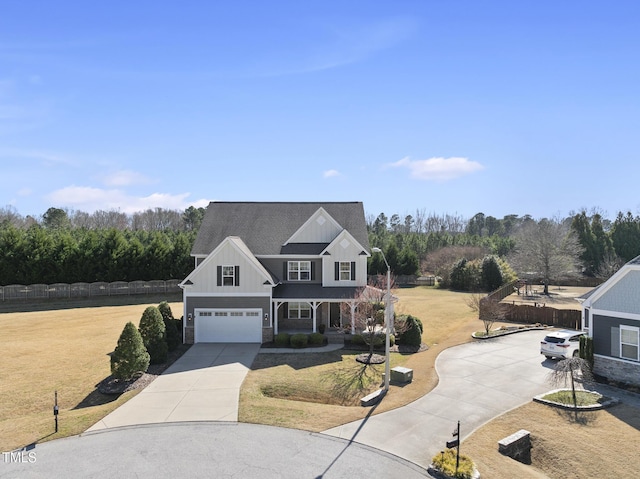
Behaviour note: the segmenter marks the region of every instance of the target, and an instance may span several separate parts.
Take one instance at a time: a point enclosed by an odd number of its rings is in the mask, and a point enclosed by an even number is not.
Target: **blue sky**
[[[155,207],[178,209],[211,201],[363,201],[367,214],[412,214],[418,209],[470,217],[479,212],[498,217],[511,214],[547,217],[595,207],[613,219],[618,211],[640,212],[638,189],[640,138],[640,3],[633,1],[350,1],[112,1],[108,2],[3,0],[0,18],[0,207],[11,205],[24,215],[41,215],[51,206],[76,210],[117,209],[129,213]]]

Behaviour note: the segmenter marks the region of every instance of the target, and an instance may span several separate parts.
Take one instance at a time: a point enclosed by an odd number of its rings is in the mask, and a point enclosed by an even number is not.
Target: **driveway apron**
[[[436,359],[436,368],[440,382],[432,392],[404,407],[330,429],[323,433],[364,444],[390,452],[424,467],[428,466],[433,456],[445,448],[445,442],[454,439],[452,435],[460,419],[462,440],[476,429],[493,418],[531,400],[535,396],[551,389],[547,381],[548,374],[556,363],[540,355],[539,346],[546,333],[540,330],[519,333],[488,340],[476,341],[445,350]]]
[[[252,363],[260,348],[260,344],[214,343],[199,343],[194,345],[179,359],[140,393],[88,429],[92,431],[115,427],[168,422],[199,421],[238,421],[238,404],[240,387]]]

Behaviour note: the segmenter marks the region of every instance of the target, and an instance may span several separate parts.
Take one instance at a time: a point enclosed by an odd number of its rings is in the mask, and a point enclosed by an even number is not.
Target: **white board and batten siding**
[[[365,286],[367,282],[367,256],[360,254],[361,250],[359,246],[352,241],[346,235],[330,247],[329,251],[330,255],[323,256],[323,272],[322,276],[323,280],[323,286],[359,286]],[[349,262],[356,261],[356,277],[355,281],[335,281],[335,262],[340,262],[342,261]]]
[[[206,293],[223,293],[231,296],[239,294],[243,294],[261,292],[265,291],[265,276],[258,271],[253,263],[242,253],[228,243],[218,251],[216,252],[215,257],[211,258],[197,270],[193,274],[190,278],[193,284],[189,289],[189,294]],[[239,286],[217,286],[217,267],[222,265],[229,266],[239,266]]]

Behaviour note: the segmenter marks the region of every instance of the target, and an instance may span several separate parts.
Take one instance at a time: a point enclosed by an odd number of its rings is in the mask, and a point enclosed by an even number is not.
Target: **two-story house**
[[[621,267],[621,269],[605,282],[577,300],[582,302],[582,329],[593,338],[594,360],[594,373],[612,380],[640,386],[640,255]]]
[[[321,323],[329,327],[345,326],[350,320],[343,311],[354,313],[358,295],[367,285],[367,258],[371,255],[362,202],[295,203],[291,202],[211,202],[208,207],[192,250],[196,267],[181,284],[183,292],[185,342],[270,342],[279,331],[290,330],[315,332]]]

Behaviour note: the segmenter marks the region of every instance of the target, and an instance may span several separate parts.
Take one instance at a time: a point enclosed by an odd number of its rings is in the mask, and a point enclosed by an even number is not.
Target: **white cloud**
[[[409,168],[411,178],[423,180],[445,181],[461,177],[475,172],[484,169],[484,166],[477,162],[471,161],[467,158],[457,157],[444,158],[440,157],[423,160],[411,160],[408,156],[398,161],[386,166],[397,168]]]
[[[103,176],[103,182],[106,186],[115,187],[128,186],[138,184],[147,184],[151,182],[149,178],[140,173],[130,170],[120,170]]]
[[[128,214],[158,207],[166,209],[182,210],[191,205],[198,206],[206,206],[210,201],[203,199],[188,201],[189,193],[183,193],[174,195],[165,193],[154,193],[144,197],[133,196],[120,189],[107,189],[79,186],[70,186],[54,191],[45,198],[54,204],[62,205],[86,212],[93,212],[97,210],[119,210]]]
[[[330,169],[323,172],[323,178],[331,178],[338,177],[342,176],[340,172],[334,169]]]

